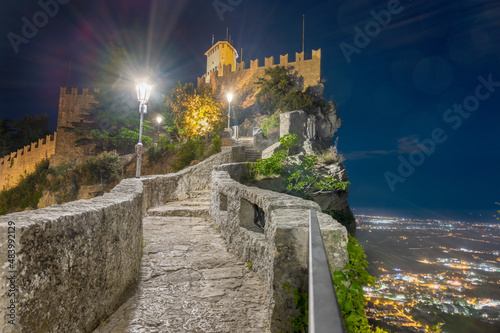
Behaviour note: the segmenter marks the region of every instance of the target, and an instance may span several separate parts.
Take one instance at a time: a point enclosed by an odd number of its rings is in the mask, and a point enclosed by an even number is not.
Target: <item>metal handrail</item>
[[[308,304],[308,333],[346,333],[346,329],[338,303],[333,283],[329,265],[316,213],[312,208],[309,212],[309,281]]]

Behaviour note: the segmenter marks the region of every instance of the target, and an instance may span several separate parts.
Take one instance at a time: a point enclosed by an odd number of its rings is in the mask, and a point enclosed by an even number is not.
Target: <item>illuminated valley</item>
[[[356,237],[365,250],[370,265],[369,272],[378,279],[374,286],[365,287],[365,295],[368,301],[366,311],[371,322],[394,332],[428,332],[433,325],[444,323],[442,327],[443,332],[454,333],[480,332],[485,333],[500,331],[500,224],[492,223],[407,219],[400,218],[358,215]]]

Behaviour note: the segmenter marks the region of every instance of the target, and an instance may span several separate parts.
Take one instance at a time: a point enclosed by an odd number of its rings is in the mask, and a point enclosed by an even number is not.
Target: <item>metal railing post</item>
[[[308,329],[309,333],[346,333],[346,330],[341,312],[338,303],[333,283],[329,265],[316,213],[312,208],[309,212],[309,281],[308,304]]]

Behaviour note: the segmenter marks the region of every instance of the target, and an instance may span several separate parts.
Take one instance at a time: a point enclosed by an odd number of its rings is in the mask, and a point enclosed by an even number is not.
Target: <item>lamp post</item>
[[[231,106],[231,102],[233,98],[233,94],[228,92],[227,97],[229,103],[228,114],[228,129],[230,129],[230,114]]]
[[[159,129],[162,119],[159,115],[156,119],[157,121],[157,144],[159,141]]]
[[[143,148],[142,139],[143,116],[147,111],[147,103],[151,94],[152,86],[145,83],[140,83],[136,85],[137,97],[139,102],[140,122],[139,137],[139,141],[137,145],[137,159],[136,174],[136,178],[140,178],[142,157],[142,146]]]

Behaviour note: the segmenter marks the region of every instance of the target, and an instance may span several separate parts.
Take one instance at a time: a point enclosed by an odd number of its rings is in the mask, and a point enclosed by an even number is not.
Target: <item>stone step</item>
[[[152,217],[150,216],[169,217],[167,216],[174,217],[199,217],[203,218],[209,216],[209,204],[205,207],[197,206],[184,206],[180,207],[170,206],[165,205],[163,206],[159,206],[149,209],[146,216]]]
[[[209,207],[210,207],[211,190],[201,190],[199,191],[193,191],[189,192],[189,198],[182,200],[169,202],[165,204],[150,208],[147,212],[147,216],[166,216],[193,217],[204,217],[208,216]]]

